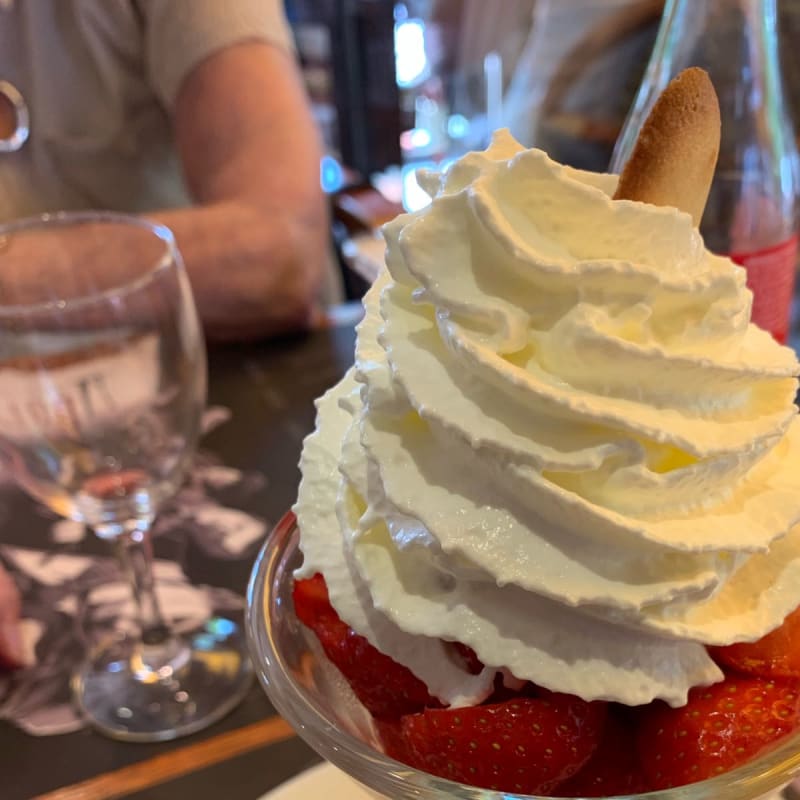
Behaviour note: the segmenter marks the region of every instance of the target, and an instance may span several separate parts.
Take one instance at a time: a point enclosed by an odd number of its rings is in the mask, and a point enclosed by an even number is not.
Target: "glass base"
[[[149,742],[169,740],[196,732],[212,724],[236,707],[250,688],[253,673],[242,628],[232,620],[215,617],[193,631],[176,635],[157,648],[149,647],[130,637],[117,638],[92,652],[73,678],[73,691],[82,715],[100,732],[122,741]]]

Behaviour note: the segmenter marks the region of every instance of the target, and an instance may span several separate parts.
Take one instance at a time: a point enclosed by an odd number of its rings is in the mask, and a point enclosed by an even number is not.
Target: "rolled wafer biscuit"
[[[707,73],[701,69],[692,67],[683,71],[671,81],[656,102],[639,134],[631,156],[624,168],[614,198],[633,200],[659,205],[675,207],[690,214],[695,225],[699,225],[708,196],[719,152],[720,140],[720,113],[717,95]]]

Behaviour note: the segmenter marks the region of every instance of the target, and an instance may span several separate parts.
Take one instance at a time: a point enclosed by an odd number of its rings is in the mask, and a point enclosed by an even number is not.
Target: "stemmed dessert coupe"
[[[451,768],[459,758],[471,764],[481,761],[480,733],[458,753],[457,735],[465,742],[473,731],[492,731],[492,723],[482,719],[473,727],[459,713],[452,714],[452,729],[429,720],[429,727],[414,729],[414,718],[374,719],[355,695],[344,673],[357,676],[358,660],[340,673],[324,652],[334,652],[301,623],[294,604],[294,575],[302,562],[301,535],[295,515],[289,511],[268,538],[257,561],[248,590],[248,631],[258,677],[276,708],[316,751],[381,797],[397,800],[539,800],[543,798],[458,783],[394,760],[386,752],[402,753],[413,763],[430,767],[439,774],[465,775]],[[713,86],[701,70],[691,69],[675,79],[660,98],[617,185],[614,200],[671,206],[699,223],[713,175],[719,139],[719,110]],[[795,728],[747,761],[726,771],[719,761],[708,779],[645,794],[618,796],[614,800],[719,800],[775,800],[800,769],[800,730]],[[667,729],[663,740],[676,745],[675,762],[690,763],[679,743],[682,737],[697,737],[725,756],[747,752],[727,730],[718,707],[698,710],[697,728],[686,726],[673,736]],[[354,554],[336,519],[326,521],[326,560],[312,560],[328,580],[327,566],[344,554],[345,568],[329,570],[335,581],[346,581],[362,570],[377,582],[383,575]],[[311,458],[300,466],[314,463],[316,468],[304,470],[304,481],[319,494],[321,481],[315,471],[331,482],[325,489],[342,502],[337,473],[328,460],[337,458],[318,444]],[[505,764],[489,755],[483,782],[516,783],[515,766],[538,755],[524,745],[524,732],[518,741],[520,759],[508,773],[502,774]],[[650,747],[654,762],[670,750],[659,750],[658,734],[640,725],[636,742],[623,742],[606,728],[612,747]],[[491,741],[484,750],[512,750],[515,726],[510,723],[507,734]],[[397,569],[403,592],[422,595],[427,591],[405,571]],[[756,693],[739,698],[761,710],[770,700]],[[369,580],[356,587],[357,602],[370,603]],[[601,795],[604,778],[594,778],[589,795]],[[488,653],[483,663],[503,664],[501,653]],[[394,595],[381,608],[389,619]],[[764,734],[781,730],[764,721]],[[324,413],[321,404],[318,433],[324,429]],[[534,724],[533,728],[547,741],[546,729]],[[677,139],[670,136],[678,123],[683,132]],[[375,504],[364,515],[374,523]],[[409,448],[400,458],[413,459],[415,452]],[[298,507],[305,506],[301,484]],[[558,736],[553,731],[552,748],[558,747]],[[314,513],[323,506],[316,495]],[[391,247],[387,264],[392,277]],[[391,341],[378,341],[389,351]],[[572,660],[581,661],[581,654],[572,654]],[[786,694],[795,700],[794,688]]]
[[[195,449],[206,392],[205,346],[189,284],[173,235],[164,227],[137,218],[108,213],[90,212],[47,215],[0,226],[0,466],[30,495],[61,516],[83,522],[111,545],[131,588],[138,619],[131,632],[117,633],[91,647],[73,680],[75,698],[84,715],[99,731],[123,741],[159,741],[198,731],[231,710],[250,687],[252,673],[240,627],[234,620],[217,617],[173,630],[162,610],[154,582],[151,529],[157,513],[180,486]]]
[[[472,787],[428,774],[392,759],[384,751],[379,730],[335,666],[327,659],[313,633],[297,619],[292,600],[293,573],[302,563],[297,522],[291,511],[281,519],[268,538],[255,563],[248,590],[248,636],[257,676],[276,709],[309,745],[325,758],[375,794],[393,800],[547,800],[543,798]],[[796,795],[779,792],[800,772],[800,733],[796,732],[759,757],[739,767],[712,778],[675,788],[639,795],[618,796],[607,800],[769,800]]]

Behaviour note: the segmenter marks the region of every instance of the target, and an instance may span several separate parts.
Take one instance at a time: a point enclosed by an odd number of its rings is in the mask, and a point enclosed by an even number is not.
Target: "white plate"
[[[281,785],[264,796],[259,800],[316,800],[323,797],[327,800],[374,800],[377,796],[369,793],[340,770],[328,763],[323,763],[309,769]]]

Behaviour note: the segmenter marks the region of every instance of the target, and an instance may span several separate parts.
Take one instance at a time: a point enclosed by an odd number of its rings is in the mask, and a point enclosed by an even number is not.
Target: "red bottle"
[[[676,74],[690,65],[707,69],[719,96],[722,119],[722,140],[718,164],[701,227],[708,248],[727,255],[748,270],[748,284],[754,294],[752,320],[784,343],[788,338],[797,254],[798,155],[780,70],[776,26],[776,0],[668,0],[650,63],[613,155],[611,170],[619,173],[630,153],[643,122],[661,91]]]

